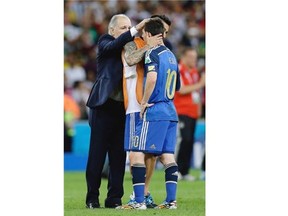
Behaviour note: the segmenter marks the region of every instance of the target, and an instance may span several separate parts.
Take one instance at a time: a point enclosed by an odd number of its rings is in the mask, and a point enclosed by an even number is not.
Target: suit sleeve
[[[112,51],[118,50],[123,48],[125,44],[133,40],[133,38],[129,30],[118,37],[119,38],[114,39],[114,37],[110,35],[107,34],[103,36],[103,37],[99,39],[99,51],[104,55],[111,52]]]

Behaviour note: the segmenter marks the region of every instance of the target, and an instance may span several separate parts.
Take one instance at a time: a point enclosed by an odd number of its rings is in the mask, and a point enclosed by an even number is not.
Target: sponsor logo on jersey
[[[151,60],[148,54],[145,58],[145,64],[147,64],[151,62]]]

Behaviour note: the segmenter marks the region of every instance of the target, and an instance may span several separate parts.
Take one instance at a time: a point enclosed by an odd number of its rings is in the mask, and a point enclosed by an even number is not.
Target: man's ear
[[[149,37],[152,37],[152,34],[149,32],[147,32]]]
[[[114,36],[114,32],[115,32],[113,27],[110,27],[110,32],[112,36]]]

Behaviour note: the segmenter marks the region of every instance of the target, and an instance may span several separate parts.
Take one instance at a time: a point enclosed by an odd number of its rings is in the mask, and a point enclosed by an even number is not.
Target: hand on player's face
[[[153,36],[149,33],[146,32],[146,43],[151,47],[153,47],[161,44],[162,42],[162,34],[158,34]]]
[[[147,22],[151,19],[149,18],[145,18],[147,19],[143,19],[140,23],[136,25],[136,29],[139,31],[143,29],[146,23]]]

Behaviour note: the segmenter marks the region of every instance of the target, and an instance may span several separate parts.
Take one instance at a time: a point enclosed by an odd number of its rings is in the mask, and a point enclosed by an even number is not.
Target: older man
[[[88,160],[86,170],[87,193],[86,198],[86,207],[91,209],[100,207],[99,200],[99,190],[101,183],[101,175],[107,152],[108,153],[110,169],[108,181],[108,192],[105,201],[105,207],[112,208],[122,204],[121,199],[124,193],[123,185],[123,181],[125,170],[125,166],[126,154],[123,147],[124,139],[125,112],[123,102],[122,83],[123,66],[121,59],[121,52],[124,46],[127,42],[132,41],[137,32],[142,29],[147,20],[144,20],[134,27],[131,27],[131,20],[125,15],[119,14],[112,17],[108,26],[108,33],[100,37],[98,42],[97,63],[97,76],[86,105],[90,108],[89,122],[91,129],[90,144]]]

